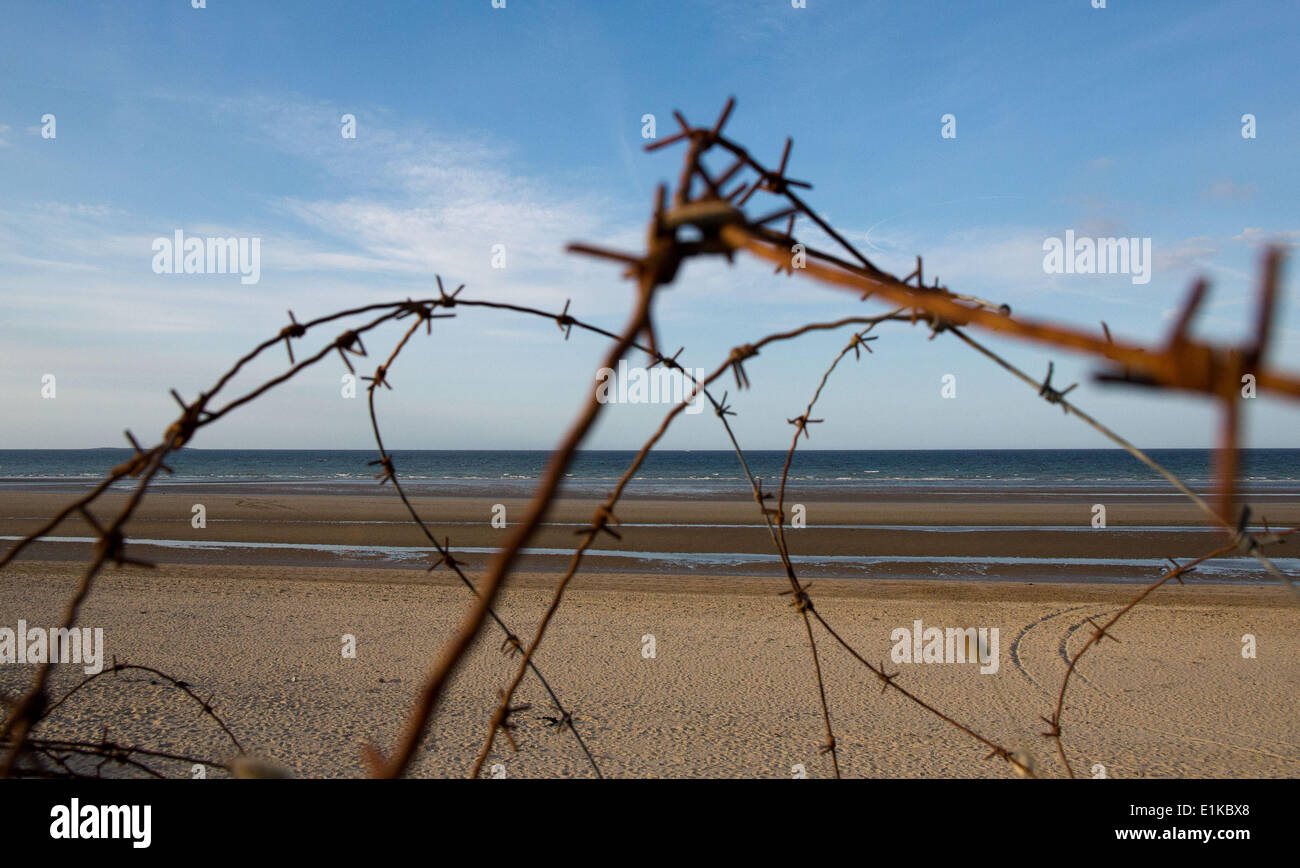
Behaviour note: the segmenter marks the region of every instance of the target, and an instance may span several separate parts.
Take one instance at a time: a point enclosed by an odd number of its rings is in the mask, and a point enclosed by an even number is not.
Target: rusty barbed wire
[[[392,388],[385,374],[419,322],[429,320],[432,308],[453,298],[455,304],[521,312],[559,321],[569,329],[576,326],[614,340],[615,333],[581,321],[565,312],[555,314],[534,308],[485,300],[460,299],[442,293],[439,299],[372,305],[340,312],[301,324],[290,314],[292,325],[244,356],[218,381],[217,386],[190,406],[174,393],[183,415],[167,429],[172,438],[144,452],[132,434],[126,434],[136,451],[136,457],[111,471],[106,478],[40,528],[13,545],[0,562],[0,568],[14,559],[25,547],[48,533],[74,512],[83,514],[100,535],[92,563],[73,602],[77,607],[89,591],[91,579],[105,561],[121,554],[126,541],[117,528],[124,524],[143,496],[143,490],[164,465],[162,457],[183,445],[197,430],[256,398],[339,348],[357,346],[356,355],[362,352],[359,336],[390,320],[418,313],[422,317],[404,336],[394,352],[369,380],[371,397],[379,385]],[[291,369],[212,412],[206,409],[207,404],[241,368],[263,351],[289,337],[301,337],[318,324],[379,309],[388,312],[358,329],[351,329],[307,359],[292,362]],[[88,512],[88,507],[116,481],[128,475],[141,478],[130,500],[109,528],[99,525]],[[24,705],[24,701],[42,687],[49,673],[38,671],[28,692],[16,703],[15,712],[6,718],[5,729],[30,732],[32,718],[39,719],[39,702]],[[811,324],[769,336],[757,346],[814,332],[881,318],[845,317],[832,322]],[[448,544],[440,544],[422,527],[440,553],[441,561],[461,573]],[[381,445],[381,482],[397,480],[391,459]],[[9,747],[8,758],[15,758],[23,750],[23,738],[11,739],[6,735],[0,743]],[[553,695],[561,712],[560,719],[578,738],[586,755],[591,756],[572,725],[572,716]],[[658,356],[658,360],[685,373],[672,357]],[[145,567],[153,565],[137,559],[125,559],[120,562]],[[507,630],[507,646],[518,646],[518,637]],[[76,617],[70,604],[65,627]],[[633,342],[635,348],[653,353],[649,347]],[[530,655],[527,661],[529,669],[537,669]],[[24,712],[29,719],[25,726],[22,722]],[[748,351],[755,355],[758,349],[751,346]]]
[[[439,298],[376,304],[347,309],[300,324],[290,311],[291,324],[238,359],[217,381],[213,388],[188,405],[173,389],[172,394],[182,413],[167,429],[161,442],[145,451],[130,430],[124,434],[135,452],[132,458],[116,466],[88,492],[75,499],[44,524],[14,543],[0,558],[0,569],[14,561],[27,547],[48,534],[74,514],[82,516],[96,534],[91,561],[66,606],[61,621],[62,629],[70,629],[100,570],[110,559],[117,566],[127,565],[151,568],[152,563],[126,556],[122,528],[135,511],[153,479],[160,470],[171,472],[164,462],[166,455],[183,447],[198,429],[213,423],[235,409],[254,400],[334,352],[338,352],[349,369],[355,372],[347,355],[365,356],[361,335],[389,321],[415,314],[420,317],[416,324],[453,315],[432,313],[437,306],[471,305],[521,310],[518,306],[457,298],[460,289],[447,295],[439,279]],[[8,711],[0,725],[0,777],[9,777],[26,746],[31,731],[52,711],[45,694],[51,663],[39,663],[26,692],[8,704]],[[251,361],[283,340],[289,349],[290,369],[214,410],[206,409],[211,401]],[[347,330],[315,354],[299,362],[293,357],[291,340],[301,338],[317,326],[377,311],[386,312],[361,326]],[[94,517],[89,508],[116,482],[131,476],[139,481],[113,521],[105,526]],[[446,562],[460,573],[448,547],[438,547]],[[372,379],[371,388],[384,382],[384,365]],[[573,730],[595,770],[600,773],[579,734]],[[547,689],[559,708],[564,709],[548,684]],[[393,358],[409,336],[409,332],[394,352]]]
[[[1265,259],[1253,342],[1228,350],[1190,340],[1187,329],[1207,290],[1203,281],[1195,286],[1163,351],[1118,344],[1104,323],[1102,340],[1070,328],[1012,318],[1010,307],[951,292],[937,280],[925,287],[922,258],[918,255],[914,272],[901,280],[875,266],[789,189],[793,185],[810,186],[784,177],[793,140],[787,139],[778,170],[769,170],[720,133],[735,104],[730,99],[712,128],[693,128],[675,111],[681,133],[645,147],[652,151],[685,140],[690,141],[669,219],[679,225],[693,225],[707,244],[660,254],[670,256],[721,252],[730,260],[735,249],[744,249],[776,263],[778,272],[804,270],[827,283],[864,289],[863,301],[877,294],[912,311],[913,321],[927,321],[934,335],[950,330],[1009,370],[1036,386],[1041,398],[1079,416],[1161,474],[1206,511],[1218,524],[1229,528],[1235,497],[1239,425],[1237,397],[1245,372],[1285,396],[1300,397],[1300,379],[1263,367],[1276,301],[1281,252],[1273,248]],[[1224,405],[1224,423],[1217,451],[1219,506],[1217,513],[1149,456],[1070,404],[1065,397],[1075,386],[1059,390],[1051,384],[1051,370],[1040,385],[956,328],[967,324],[1097,355],[1124,365],[1121,374],[1102,374],[1098,379],[1201,392],[1217,397]],[[834,359],[803,415],[788,420],[796,429],[783,472],[777,510],[766,509],[761,488],[740,456],[763,517],[771,531],[773,514],[778,521],[773,537],[792,584],[790,592],[801,614],[812,611],[825,628],[888,686],[897,686],[881,665],[879,671],[852,649],[813,609],[805,587],[796,579],[784,540],[783,517],[784,486],[800,433],[807,440],[812,408],[828,377],[849,349],[861,352],[861,333]],[[802,244],[791,244],[789,255],[770,244],[779,235],[764,227],[774,219],[789,219],[783,240],[792,241],[795,216],[804,214],[859,261],[860,266]],[[1259,540],[1246,531],[1248,513],[1243,511],[1231,544],[1205,557],[1203,561],[1240,548],[1250,552],[1295,592],[1295,584],[1261,554]],[[792,207],[749,221],[739,208],[759,189],[787,198]],[[703,153],[718,145],[737,156],[720,183],[711,178],[700,161]],[[751,384],[742,363],[757,353],[751,346],[734,348],[729,361],[740,389]],[[747,164],[759,177],[724,196],[720,188]],[[571,245],[570,250],[625,262],[634,261],[626,255],[585,245]],[[1060,706],[1049,721],[1065,769],[1073,776],[1060,743]],[[818,677],[834,770],[839,774],[819,666]],[[841,271],[796,260],[800,253],[825,260]],[[691,183],[697,176],[706,182],[707,192],[692,200]],[[984,738],[917,700],[923,706],[977,738]],[[994,746],[993,752],[1029,772],[1007,752]],[[1070,663],[1061,688],[1061,702],[1074,665]],[[1121,615],[1145,597],[1145,593],[1121,611]],[[737,207],[731,203],[744,190]],[[717,413],[726,425],[724,408]]]
[[[381,384],[391,389],[385,378],[402,349],[421,323],[428,324],[433,315],[421,308],[413,311],[419,317],[405,333],[384,364],[380,366],[368,389],[368,410],[375,441],[385,473],[381,482],[390,481],[413,521],[439,554],[440,558],[429,570],[446,565],[471,592],[477,596],[479,591],[462,569],[462,564],[453,557],[449,541],[441,544],[411,502],[399,478],[390,453],[385,448],[375,407],[375,393]],[[573,725],[572,716],[535,663],[529,658],[526,666],[538,680],[576,740],[597,778],[603,777],[598,764],[577,728]],[[505,653],[519,652],[521,648],[519,639],[493,607],[488,607],[487,614],[505,636],[501,649]],[[459,289],[450,295],[443,293],[440,302],[445,305],[454,305]],[[438,278],[439,289],[442,290],[441,278]]]
[[[801,434],[808,440],[807,426],[813,409],[839,363],[852,351],[859,360],[863,349],[872,353],[868,342],[877,338],[868,334],[878,323],[873,323],[854,333],[847,344],[834,358],[823,374],[802,415],[787,421],[795,426],[795,432],[783,463],[775,510],[766,508],[760,481],[751,474],[733,435],[732,441],[751,486],[762,517],[776,548],[791,588],[780,593],[792,596],[791,604],[802,617],[815,658],[815,643],[812,635],[810,619],[815,619],[834,640],[878,679],[883,693],[891,688],[909,701],[990,748],[987,758],[997,757],[1009,763],[1023,775],[1033,777],[1033,770],[1008,749],[970,727],[959,722],[896,682],[899,673],[889,674],[882,662],[878,667],[872,664],[837,631],[815,607],[809,593],[810,584],[801,583],[796,574],[784,531],[784,497],[794,454]],[[832,769],[836,778],[840,776],[833,749],[835,743],[825,702],[825,693],[818,666],[818,685],[822,698],[824,716],[832,758]],[[896,310],[887,316],[892,319],[899,318],[900,310]]]
[[[170,392],[182,411],[166,430],[160,442],[143,453],[136,438],[128,431],[126,435],[136,455],[111,470],[99,484],[64,508],[50,522],[16,542],[0,559],[1,569],[33,543],[74,513],[81,514],[97,535],[90,562],[64,609],[60,628],[71,629],[101,569],[109,559],[117,566],[129,565],[150,568],[152,563],[126,556],[123,527],[138,507],[155,475],[165,467],[165,456],[183,447],[199,429],[213,423],[234,409],[253,400],[336,349],[343,355],[344,345],[363,355],[361,334],[396,316],[395,304],[366,306],[339,312],[305,323],[299,323],[291,316],[292,325],[251,350],[221,376],[212,390],[187,403],[174,389]],[[271,347],[302,334],[317,325],[385,308],[389,311],[359,328],[351,329],[311,357],[215,411],[207,409],[209,402],[253,359]],[[10,775],[33,727],[42,719],[48,702],[45,692],[52,666],[50,660],[38,664],[29,686],[0,724],[0,743],[8,746],[0,760],[0,779]],[[129,476],[138,481],[112,522],[102,526],[88,509],[114,482]]]
[[[557,582],[551,599],[523,656],[523,662],[530,660],[560,605],[569,582],[580,568],[584,554],[600,533],[614,533],[608,525],[615,522],[614,510],[624,491],[653,448],[666,432],[673,421],[690,403],[697,393],[705,394],[730,434],[730,425],[726,422],[725,401],[719,403],[706,389],[734,365],[735,351],[710,374],[701,380],[686,372],[676,361],[660,354],[657,349],[645,348],[657,361],[683,371],[693,384],[691,395],[669,410],[659,427],[643,445],[623,473],[606,500],[596,511],[588,528],[577,532],[584,538],[571,557],[570,566]],[[751,344],[744,345],[749,355],[757,355],[759,349],[770,344],[793,339],[812,332],[838,328],[849,323],[873,323],[895,319],[895,315],[887,314],[879,317],[863,318],[844,318],[826,323],[811,323],[795,329],[768,335]],[[471,772],[471,777],[477,777],[491,750],[495,733],[522,676],[522,662],[511,684],[505,689],[489,726],[489,731]]]
[[[1011,763],[1025,776],[1036,776],[1033,770],[1011,753],[910,694],[894,681],[898,674],[888,675],[883,665],[876,667],[847,643],[813,607],[806,586],[798,586],[784,533],[784,495],[793,457],[801,434],[807,435],[806,423],[838,363],[852,350],[860,357],[859,348],[871,327],[853,335],[849,342],[835,357],[823,375],[802,416],[788,421],[797,427],[783,465],[776,510],[761,510],[771,529],[771,516],[776,516],[778,533],[772,536],[795,588],[821,625],[857,660],[869,669],[882,682],[882,691],[892,687],[945,721],[993,748],[988,757],[997,756]],[[1094,624],[1095,634],[1071,660],[1063,677],[1056,707],[1050,718],[1042,718],[1051,728],[1045,736],[1054,739],[1063,766],[1071,778],[1075,775],[1065,756],[1060,725],[1065,693],[1078,660],[1100,637],[1115,638],[1108,632],[1111,626],[1158,587],[1189,572],[1198,564],[1246,548],[1275,572],[1281,573],[1259,551],[1261,545],[1278,542],[1297,528],[1272,534],[1265,523],[1266,537],[1251,536],[1247,528],[1248,512],[1245,512],[1237,528],[1236,538],[1227,545],[1181,566],[1174,562],[1174,569],[1142,592],[1102,626]],[[1214,513],[1176,477],[1148,456],[1064,398],[1073,386],[1059,392],[1051,387],[1051,366],[1041,387],[1016,367],[954,327],[954,334],[1033,386],[1038,386],[1040,395],[1049,403],[1062,405],[1062,409],[1083,419],[1096,429],[1126,448],[1132,454],[1169,479],[1214,517]],[[761,501],[760,486],[755,482],[755,496]],[[1288,578],[1283,576],[1289,586],[1294,587]]]
[[[1073,769],[1066,756],[1062,741],[1061,721],[1067,689],[1080,659],[1102,638],[1116,638],[1109,633],[1113,625],[1156,590],[1172,580],[1177,580],[1182,585],[1182,577],[1191,572],[1197,565],[1232,552],[1238,546],[1234,542],[1180,565],[1171,558],[1173,568],[1165,572],[1161,578],[1147,587],[1100,626],[1093,624],[1094,631],[1081,648],[1071,656],[1061,682],[1055,706],[1050,717],[1041,718],[1051,728],[1043,735],[1055,742],[1059,758],[1071,778],[1075,777]],[[1296,532],[1300,528],[1293,528],[1273,534],[1275,541]]]
[[[1217,453],[1218,516],[1225,522],[1233,522],[1239,431],[1239,392],[1245,375],[1254,376],[1259,389],[1300,400],[1300,375],[1274,370],[1264,363],[1271,341],[1283,252],[1274,246],[1266,252],[1257,299],[1253,337],[1237,347],[1220,347],[1191,338],[1188,330],[1209,288],[1203,280],[1194,285],[1165,344],[1151,347],[1115,340],[1106,327],[1101,336],[1071,327],[1011,315],[1010,307],[951,292],[936,279],[930,287],[924,284],[922,258],[908,277],[900,279],[873,264],[790,188],[810,186],[785,177],[793,140],[788,139],[778,169],[769,169],[741,146],[721,134],[735,104],[730,98],[713,127],[691,127],[678,111],[674,114],[682,130],[668,139],[645,146],[652,151],[684,141],[690,142],[669,220],[693,221],[707,244],[660,251],[676,261],[704,253],[720,253],[729,259],[740,249],[771,262],[791,274],[797,271],[818,281],[909,308],[937,333],[954,326],[970,325],[1022,339],[1085,353],[1120,365],[1098,375],[1101,381],[1194,392],[1211,396],[1220,403],[1223,416]],[[786,200],[791,208],[777,212],[782,216],[806,216],[855,259],[855,263],[797,241],[790,235],[765,228],[772,215],[750,221],[740,208],[759,189]],[[700,160],[712,148],[724,149],[758,176],[738,203],[722,196]],[[579,251],[617,259],[626,255],[583,245]],[[708,189],[697,198],[690,196],[693,178],[703,178]],[[796,261],[800,255],[825,262]],[[728,170],[729,179],[740,169]]]
[[[535,672],[556,707],[555,726],[571,730],[598,777],[600,768],[573,724],[573,717],[535,666],[534,655],[591,543],[602,533],[618,536],[614,510],[627,485],[681,410],[698,394],[705,395],[725,427],[787,574],[792,607],[803,616],[827,738],[821,747],[839,776],[839,759],[812,620],[883,684],[988,747],[1023,773],[1034,772],[1014,754],[897,684],[897,674],[869,662],[823,617],[793,567],[784,535],[784,491],[799,436],[808,439],[813,409],[834,368],[850,350],[859,356],[874,325],[891,320],[927,324],[933,337],[949,331],[1032,386],[1045,401],[1083,419],[1175,485],[1230,535],[1228,545],[1168,572],[1102,625],[1069,662],[1049,724],[1059,757],[1071,777],[1059,727],[1065,695],[1077,662],[1119,619],[1169,579],[1179,579],[1198,563],[1233,552],[1247,553],[1295,591],[1295,586],[1260,550],[1293,531],[1253,533],[1246,510],[1235,516],[1239,437],[1238,387],[1247,374],[1263,389],[1287,398],[1300,398],[1300,377],[1266,366],[1282,259],[1280,251],[1271,249],[1265,259],[1253,339],[1236,347],[1221,347],[1193,340],[1188,329],[1207,292],[1205,283],[1195,285],[1166,343],[1150,347],[1115,340],[1103,322],[1102,335],[1012,315],[1010,307],[951,291],[936,278],[927,286],[922,258],[902,280],[874,265],[794,191],[811,185],[787,177],[793,140],[787,139],[778,168],[769,169],[721,133],[735,105],[729,100],[713,127],[691,127],[680,113],[674,113],[682,131],[648,150],[688,141],[686,157],[670,202],[666,187],[657,188],[643,253],[634,255],[576,243],[569,250],[619,262],[637,283],[636,303],[620,333],[585,324],[571,314],[569,301],[559,314],[507,303],[459,298],[463,285],[449,294],[438,277],[438,298],[361,306],[302,323],[289,311],[290,324],[240,358],[209,391],[188,402],[172,391],[181,411],[157,445],[144,450],[128,430],[133,456],[114,468],[100,483],[0,556],[0,568],[76,513],[96,534],[91,560],[64,610],[63,627],[70,628],[104,564],[152,566],[127,554],[123,528],[171,453],[184,447],[197,432],[333,353],[355,374],[354,359],[369,357],[363,336],[389,321],[416,317],[386,360],[366,379],[380,485],[390,482],[439,557],[434,567],[450,567],[475,596],[426,674],[397,741],[386,756],[370,745],[364,756],[373,776],[394,777],[406,772],[448,681],[488,619],[506,635],[503,650],[519,651],[520,661],[492,716],[472,774],[477,776],[499,730],[517,748],[513,734],[514,694],[526,672]],[[467,578],[447,539],[442,545],[409,501],[381,436],[373,397],[380,387],[391,389],[390,367],[422,322],[431,335],[432,319],[456,316],[436,310],[475,306],[540,316],[555,322],[567,341],[575,327],[610,338],[604,367],[612,367],[630,349],[644,351],[658,364],[683,372],[694,382],[691,398],[671,409],[592,517],[526,648],[495,612],[494,601],[555,496],[565,472],[602,408],[593,392],[549,462],[522,520],[494,556],[479,586]],[[714,254],[732,260],[738,250],[766,260],[784,271],[892,303],[893,313],[808,324],[738,346],[702,381],[689,375],[674,356],[662,355],[652,312],[658,289],[673,282],[686,259]],[[967,326],[1087,354],[1119,366],[1100,373],[1098,380],[1206,394],[1220,403],[1223,415],[1216,461],[1217,508],[1212,508],[1164,468],[1072,404],[1052,382],[1052,368],[1041,383],[967,336]],[[707,387],[730,370],[739,389],[752,385],[744,365],[768,344],[850,324],[864,325],[830,364],[803,414],[787,420],[795,428],[773,509],[750,467],[726,417],[734,414],[725,395],[717,401]],[[25,750],[66,765],[66,746],[31,737],[32,730],[52,709],[45,696],[50,664],[39,665],[26,692],[10,703],[0,733],[0,776],[9,775]],[[253,358],[282,342],[286,347],[290,369],[214,409],[213,399]],[[310,357],[297,361],[292,344],[319,325],[372,313],[377,317],[345,331]],[[112,522],[100,522],[89,508],[112,484],[129,477],[138,482]],[[843,249],[844,257],[799,242],[793,234],[797,217],[807,218]],[[741,209],[760,191],[785,200],[784,206],[751,220]],[[716,148],[732,154],[731,166],[714,178],[702,158]],[[104,743],[96,751],[136,763],[149,753]],[[767,226],[786,219],[784,233]]]
[[[45,759],[55,767],[14,765],[10,773],[15,777],[43,777],[76,778],[101,777],[103,771],[110,763],[140,771],[152,777],[162,778],[167,776],[138,758],[175,761],[212,768],[229,769],[229,764],[212,759],[147,748],[139,745],[125,745],[108,739],[106,727],[98,740],[29,738],[24,746],[27,753]],[[43,709],[39,723],[51,720],[60,707],[88,686],[110,675],[115,677],[124,672],[141,672],[151,677],[150,684],[165,686],[179,691],[198,706],[199,713],[213,722],[232,744],[241,757],[245,754],[243,746],[213,706],[213,697],[204,700],[189,683],[151,666],[121,663],[114,659],[111,665],[83,678]],[[68,761],[75,757],[84,760],[98,760],[94,767],[94,774],[72,767]],[[0,749],[11,750],[18,745],[0,739]],[[128,680],[127,684],[141,684],[145,682]]]
[[[406,723],[390,755],[385,756],[372,747],[366,761],[375,777],[398,777],[404,773],[426,728],[446,682],[455,671],[477,635],[504,581],[525,545],[542,522],[542,518],[554,497],[574,455],[598,416],[602,405],[593,391],[583,410],[570,428],[559,448],[550,458],[543,478],[526,511],[525,517],[491,562],[473,603],[463,616],[460,624],[426,676]],[[606,355],[604,367],[613,367],[644,331],[651,347],[655,346],[649,308],[660,282],[656,271],[646,266],[638,272],[640,291],[639,298],[626,326]],[[648,234],[652,247],[661,233],[664,189],[659,187],[656,208]]]

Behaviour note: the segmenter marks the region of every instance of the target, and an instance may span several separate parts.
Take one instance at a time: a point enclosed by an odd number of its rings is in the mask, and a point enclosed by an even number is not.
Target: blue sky
[[[636,250],[656,182],[675,179],[681,151],[642,153],[641,116],[651,112],[666,136],[674,107],[703,123],[733,94],[738,102],[728,133],[774,163],[787,133],[796,139],[790,173],[815,184],[807,199],[883,266],[906,274],[917,252],[952,290],[993,298],[1037,317],[1109,326],[1129,338],[1157,341],[1194,276],[1206,274],[1215,287],[1198,329],[1221,341],[1243,334],[1262,240],[1300,241],[1295,3],[1111,2],[1099,11],[1087,0],[1020,2],[743,2],[540,2],[301,3],[173,2],[11,4],[0,42],[0,447],[118,446],[123,427],[154,440],[174,413],[169,387],[189,396],[210,384],[232,359],[285,323],[360,304],[430,294],[435,272],[477,296],[558,309],[571,297],[575,314],[617,329],[633,298],[616,268],[563,253],[574,239]],[[402,355],[381,405],[393,448],[543,448],[552,445],[586,395],[604,344],[590,336],[561,341],[553,323],[463,309]],[[1107,444],[954,340],[904,326],[883,328],[871,359],[840,370],[824,397],[813,448],[1087,447]],[[713,368],[732,346],[796,324],[879,309],[746,261],[691,263],[658,303],[661,340],[693,367]],[[203,433],[195,447],[363,448],[371,444],[363,400],[340,397],[341,363],[328,363]],[[1054,358],[1060,384],[1081,380],[1077,402],[1145,446],[1209,446],[1216,417],[1206,402],[1094,385],[1086,359],[994,339],[991,343],[1036,375]],[[780,449],[826,365],[848,337],[837,333],[775,348],[746,365],[755,388],[735,400],[743,446]],[[1079,235],[1152,238],[1152,280],[1138,286],[1126,275],[1044,274],[1042,243],[1071,229]],[[152,242],[180,230],[191,236],[261,237],[261,280],[243,286],[235,275],[155,275]],[[589,446],[632,449],[652,430],[665,407],[611,405]],[[1254,446],[1300,446],[1300,410],[1262,399],[1249,407],[1248,436]],[[1273,362],[1300,371],[1296,267],[1290,268]],[[670,448],[726,448],[715,420],[688,415],[663,445]],[[941,378],[957,375],[957,399],[940,398]],[[491,245],[506,245],[507,268],[491,268]],[[275,375],[285,360],[275,353],[253,374]],[[41,399],[41,377],[57,376],[57,398]],[[339,135],[343,113],[356,115],[356,139]],[[940,137],[942,115],[956,116],[956,139]],[[1241,137],[1244,113],[1256,115],[1257,138]],[[390,330],[366,342],[378,352],[398,337]],[[44,114],[56,115],[56,138],[41,137]]]

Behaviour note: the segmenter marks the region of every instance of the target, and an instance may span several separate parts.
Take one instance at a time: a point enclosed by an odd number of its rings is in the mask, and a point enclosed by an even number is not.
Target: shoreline
[[[1205,516],[1191,503],[1112,502],[1106,505],[1106,528],[1093,527],[1094,500],[1061,498],[1052,504],[1015,500],[972,503],[930,500],[907,498],[827,502],[786,498],[787,516],[800,506],[804,527],[786,526],[786,538],[800,574],[809,578],[1152,582],[1165,567],[1165,558],[1193,559],[1224,544],[1223,530],[1205,526]],[[150,492],[123,530],[134,555],[159,563],[297,565],[333,568],[371,566],[401,571],[425,569],[434,549],[390,489],[373,486],[382,496]],[[760,522],[753,500],[657,500],[628,496],[617,508],[620,538],[602,536],[587,555],[586,566],[600,572],[686,573],[703,576],[780,575],[783,571],[767,527]],[[445,541],[474,568],[485,562],[529,506],[523,498],[412,496],[410,501],[440,542]],[[600,501],[567,497],[554,502],[518,565],[525,572],[562,572]],[[66,496],[52,491],[0,496],[0,549],[34,531],[68,502]],[[74,514],[25,551],[25,557],[43,561],[71,560],[90,553],[94,532],[83,518]],[[1262,569],[1242,552],[1201,567],[1201,578],[1228,582],[1263,581]],[[1256,511],[1275,528],[1300,524],[1299,496],[1261,507]],[[1290,573],[1300,566],[1300,547],[1282,544],[1265,551]],[[96,502],[95,513],[103,518],[122,505],[128,495],[112,491]],[[194,526],[201,511],[204,527]]]
[[[1088,498],[1113,498],[1158,503],[1185,500],[1184,494],[1159,481],[1118,484],[1113,481],[1015,483],[953,480],[924,482],[814,481],[791,479],[787,486],[787,496],[827,503],[854,503],[863,499],[944,502],[990,503],[1011,499],[1023,502],[1051,502]],[[371,479],[278,481],[178,480],[161,475],[151,483],[151,492],[188,495],[392,497],[391,491]],[[421,497],[455,499],[527,499],[538,484],[536,479],[434,480],[402,477],[402,485],[410,494]],[[657,481],[634,478],[625,489],[629,498],[650,501],[672,501],[752,499],[752,490],[745,479],[692,487],[680,480]],[[90,491],[103,477],[73,480],[61,479],[0,478],[0,495],[58,494],[70,498]],[[597,480],[567,480],[561,485],[560,500],[604,499],[619,481],[612,478]],[[1300,499],[1300,488],[1293,481],[1252,486],[1248,482],[1239,491],[1243,497],[1271,501]],[[106,489],[119,495],[134,489],[136,481],[127,477]],[[1211,482],[1190,482],[1189,487],[1202,498],[1213,497]],[[764,478],[769,485],[780,481]]]

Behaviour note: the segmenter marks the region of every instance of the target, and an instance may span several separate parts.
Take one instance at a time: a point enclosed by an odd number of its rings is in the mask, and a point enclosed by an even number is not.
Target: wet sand
[[[793,517],[799,504],[807,526],[787,529],[786,538],[805,575],[821,577],[1148,581],[1166,557],[1192,558],[1221,545],[1223,534],[1204,525],[1204,515],[1188,502],[1119,501],[1106,503],[1106,528],[1092,527],[1094,502],[1089,498],[1030,503],[992,496],[985,502],[951,502],[912,495],[905,499],[840,502],[787,501],[786,510]],[[132,545],[136,556],[162,563],[235,563],[273,565],[368,566],[419,570],[431,562],[429,541],[411,521],[399,499],[389,495],[196,494],[152,493],[126,528],[128,538],[147,541]],[[634,500],[618,506],[621,540],[602,534],[587,565],[602,572],[654,572],[708,575],[782,575],[772,541],[752,501]],[[483,563],[508,531],[492,522],[501,513],[507,526],[524,515],[525,500],[470,497],[414,497],[414,506],[440,540],[446,539],[472,563]],[[598,504],[593,500],[565,499],[555,504],[521,564],[523,571],[560,570]],[[34,530],[68,500],[64,494],[6,492],[0,499],[0,536],[18,537]],[[27,557],[67,561],[89,554],[90,543],[46,542],[30,547]],[[1289,497],[1258,509],[1275,527],[1300,523],[1300,499]],[[82,517],[72,516],[52,532],[52,536],[87,539],[92,533]],[[1251,574],[1252,565],[1241,556],[1206,568],[1206,573],[1234,566],[1227,579]],[[97,514],[107,517],[126,495],[112,493],[97,505]],[[191,524],[197,503],[205,508],[206,528]],[[1295,557],[1284,544],[1269,551],[1278,558]]]

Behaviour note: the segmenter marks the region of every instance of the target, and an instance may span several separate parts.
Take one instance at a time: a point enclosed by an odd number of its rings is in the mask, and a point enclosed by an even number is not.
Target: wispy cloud
[[[612,204],[601,196],[530,173],[510,148],[473,133],[451,136],[429,127],[396,124],[381,110],[348,110],[342,105],[258,99],[242,106],[227,104],[226,111],[259,120],[253,134],[262,135],[271,146],[315,164],[339,179],[340,195],[309,198],[289,196],[276,199],[270,206],[297,227],[303,237],[280,246],[267,244],[268,266],[296,270],[352,269],[423,277],[431,282],[434,273],[506,287],[516,296],[551,298],[583,288],[562,286],[587,271],[563,247],[576,237],[616,244],[637,237],[639,231],[617,218]],[[357,139],[346,139],[339,133],[344,112],[357,117]],[[590,288],[590,300],[609,299],[610,293]]]
[[[1238,184],[1231,181],[1223,180],[1212,184],[1202,192],[1202,198],[1210,200],[1248,202],[1254,201],[1257,191],[1256,183]]]
[[[1154,267],[1158,272],[1166,274],[1180,272],[1209,265],[1220,249],[1219,242],[1212,238],[1204,236],[1197,236],[1167,245],[1156,246],[1153,251]]]
[[[1256,227],[1246,227],[1237,235],[1233,236],[1232,240],[1247,244],[1253,247],[1260,247],[1267,244],[1280,244],[1292,249],[1300,239],[1300,230],[1266,230]]]
[[[186,331],[205,321],[218,328],[235,313],[229,302],[232,292],[214,276],[159,276],[151,273],[152,240],[180,229],[193,236],[261,236],[263,285],[279,292],[309,286],[314,303],[340,302],[373,279],[417,293],[432,286],[435,273],[472,286],[472,292],[503,294],[515,301],[557,305],[572,296],[587,314],[626,309],[625,294],[609,291],[617,271],[564,253],[564,244],[578,238],[635,249],[641,244],[639,228],[619,220],[609,202],[599,196],[528,172],[509,149],[480,134],[448,135],[423,126],[395,124],[382,109],[357,107],[357,140],[339,135],[343,107],[321,102],[258,97],[222,102],[217,112],[255,147],[290,155],[334,179],[313,189],[339,192],[310,198],[267,192],[260,213],[223,221],[179,221],[174,216],[131,213],[110,203],[46,202],[0,210],[0,263],[13,270],[5,282],[9,300],[34,308],[60,304],[97,323],[117,321],[134,330],[144,326],[127,312],[131,303],[160,307],[158,299],[183,287],[186,294],[185,315],[154,320]],[[57,295],[34,288],[63,274],[99,274],[94,292],[80,282],[61,282]],[[269,307],[266,298],[249,298],[240,304]]]

